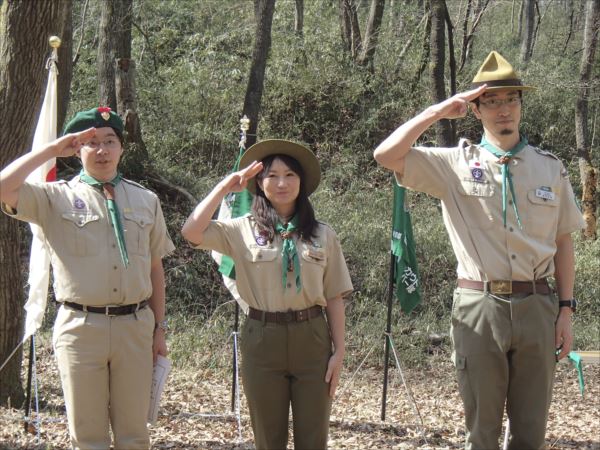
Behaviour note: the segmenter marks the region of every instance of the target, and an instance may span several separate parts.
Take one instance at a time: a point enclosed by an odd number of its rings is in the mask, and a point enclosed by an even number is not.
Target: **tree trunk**
[[[345,51],[351,52],[352,44],[351,24],[350,15],[348,9],[347,9],[345,0],[339,0],[338,4],[339,6],[339,13],[341,36],[342,44]]]
[[[149,159],[148,152],[142,137],[141,128],[137,112],[135,78],[135,61],[130,59],[118,58],[114,63],[115,76],[116,112],[123,118],[125,133],[124,145],[127,147],[123,155],[122,165],[127,167],[128,175],[136,179],[140,179],[145,172],[149,164]]]
[[[304,0],[295,0],[295,14],[294,31],[299,38],[303,37],[304,12]]]
[[[419,66],[416,73],[412,83],[411,91],[414,91],[416,88],[416,84],[420,82],[421,77],[427,66],[429,61],[431,46],[431,39],[432,17],[431,11],[424,12],[426,17],[425,30],[423,37],[422,47],[422,51]]]
[[[523,35],[521,43],[520,56],[521,62],[525,65],[528,63],[531,56],[531,52],[533,43],[535,14],[535,0],[523,0]]]
[[[367,66],[372,73],[374,70],[374,57],[377,45],[385,4],[385,0],[372,0],[370,8],[369,17],[364,37],[361,53],[357,61],[360,66]]]
[[[116,58],[131,58],[131,33],[133,12],[132,7],[132,0],[106,0],[101,3],[102,7],[99,28],[99,39],[97,64],[98,68],[99,104],[103,106],[108,106],[113,110],[117,110],[115,87],[115,73],[114,66]]]
[[[340,20],[342,35],[342,41],[345,50],[350,52],[352,58],[356,60],[360,52],[362,43],[359,21],[358,20],[356,0],[339,0]]]
[[[431,0],[432,21],[431,30],[431,51],[430,74],[432,94],[432,98],[433,102],[438,103],[446,99],[445,82],[444,78],[445,68],[445,27],[446,7],[445,0]],[[438,146],[447,147],[453,144],[452,130],[449,120],[444,119],[436,122],[436,138]]]
[[[258,118],[261,104],[266,64],[271,45],[271,31],[275,0],[255,0],[256,21],[257,23],[252,61],[243,109],[243,115],[246,115],[250,120],[250,127],[248,133],[247,145],[249,146],[256,142]]]
[[[590,142],[588,124],[588,106],[591,89],[591,80],[596,49],[598,45],[598,35],[600,31],[600,7],[597,1],[588,1],[585,16],[585,26],[583,40],[583,50],[580,68],[579,91],[576,105],[575,120],[577,151],[583,193],[582,198],[582,210],[586,225],[583,233],[584,239],[597,239],[596,230],[597,216],[596,218],[597,204],[596,187],[598,182],[597,169],[593,167],[590,155]]]
[[[73,7],[72,0],[63,0],[64,15],[65,19],[58,34],[62,41],[60,48],[58,50],[58,61],[57,94],[58,98],[57,111],[57,135],[61,136],[70,99],[70,92],[73,70],[73,65],[72,61],[73,55],[73,32],[72,19]]]
[[[68,18],[65,13],[68,3],[49,0],[25,1],[3,0],[0,9],[0,118],[0,134],[2,141],[0,152],[0,166],[3,167],[30,149],[47,79],[46,60],[49,54],[48,36],[60,34],[64,23]],[[0,365],[22,341],[24,316],[23,303],[23,281],[21,274],[18,222],[0,213]],[[3,369],[0,375],[0,404],[20,405],[24,397],[20,377],[22,354],[21,348]]]

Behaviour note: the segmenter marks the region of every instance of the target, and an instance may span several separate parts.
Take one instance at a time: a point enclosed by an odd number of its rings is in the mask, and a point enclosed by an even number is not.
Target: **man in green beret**
[[[441,200],[444,219],[457,260],[457,287],[454,294],[452,313],[453,358],[457,373],[459,389],[465,408],[467,449],[498,449],[505,406],[510,424],[508,447],[515,450],[545,448],[545,435],[556,361],[569,353],[573,341],[571,319],[574,309],[574,254],[571,233],[582,228],[584,224],[563,164],[552,154],[530,145],[519,130],[523,92],[533,88],[524,85],[510,64],[499,53],[492,51],[474,77],[472,89],[429,107],[397,129],[376,148],[374,156],[381,165],[393,171],[400,185],[429,194]],[[463,139],[454,148],[437,148],[413,146],[422,134],[438,120],[464,118],[469,106],[482,125],[484,133],[479,144]],[[552,291],[548,283],[548,277],[555,277],[556,292]]]
[[[168,234],[158,198],[154,193],[120,175],[118,165],[123,151],[122,142],[123,124],[121,118],[108,108],[102,107],[78,113],[66,126],[64,136],[44,146],[40,151],[28,153],[14,161],[0,172],[2,210],[12,217],[41,226],[48,246],[54,275],[54,294],[60,306],[54,327],[53,342],[64,393],[72,447],[76,449],[107,449],[111,446],[110,427],[115,449],[148,449],[150,444],[146,423],[149,406],[153,361],[159,355],[166,355],[165,286],[162,258],[174,249]],[[73,155],[80,157],[83,168],[73,180],[36,184],[25,181],[28,175],[49,159]]]

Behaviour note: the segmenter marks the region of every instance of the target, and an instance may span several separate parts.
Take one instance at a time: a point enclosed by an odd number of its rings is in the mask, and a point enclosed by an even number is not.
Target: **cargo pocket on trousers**
[[[459,392],[464,404],[465,410],[469,411],[474,407],[475,403],[469,380],[469,375],[467,369],[467,358],[454,352],[452,357],[454,365],[455,365]]]

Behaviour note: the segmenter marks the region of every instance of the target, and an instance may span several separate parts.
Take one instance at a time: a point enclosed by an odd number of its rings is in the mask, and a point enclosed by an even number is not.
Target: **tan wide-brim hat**
[[[303,169],[304,173],[305,191],[307,196],[313,193],[317,188],[320,182],[321,174],[319,161],[311,150],[301,144],[286,140],[278,139],[268,139],[257,143],[248,148],[240,160],[239,168],[240,170],[248,166],[254,161],[260,161],[269,156],[279,154],[289,156],[297,160]],[[248,181],[247,189],[253,194],[256,194],[256,182],[254,177]]]
[[[492,51],[487,57],[483,64],[479,69],[472,82],[472,87],[476,88],[484,84],[487,84],[486,92],[507,89],[520,90],[522,91],[536,89],[532,86],[525,86],[509,62],[496,51]]]

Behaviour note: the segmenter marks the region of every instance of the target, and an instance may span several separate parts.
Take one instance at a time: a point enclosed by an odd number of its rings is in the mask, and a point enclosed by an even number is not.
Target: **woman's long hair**
[[[314,210],[306,193],[305,186],[305,175],[302,167],[298,161],[291,156],[279,154],[275,154],[262,159],[263,169],[256,177],[256,193],[253,200],[252,207],[252,212],[258,228],[258,231],[268,235],[268,240],[273,240],[275,233],[275,227],[279,221],[279,217],[271,203],[266,197],[264,192],[260,187],[258,182],[263,180],[268,173],[275,159],[279,159],[292,171],[300,177],[300,186],[298,196],[295,202],[295,209],[294,213],[298,219],[298,232],[301,239],[308,241],[316,235],[316,229],[318,224],[315,218]]]

